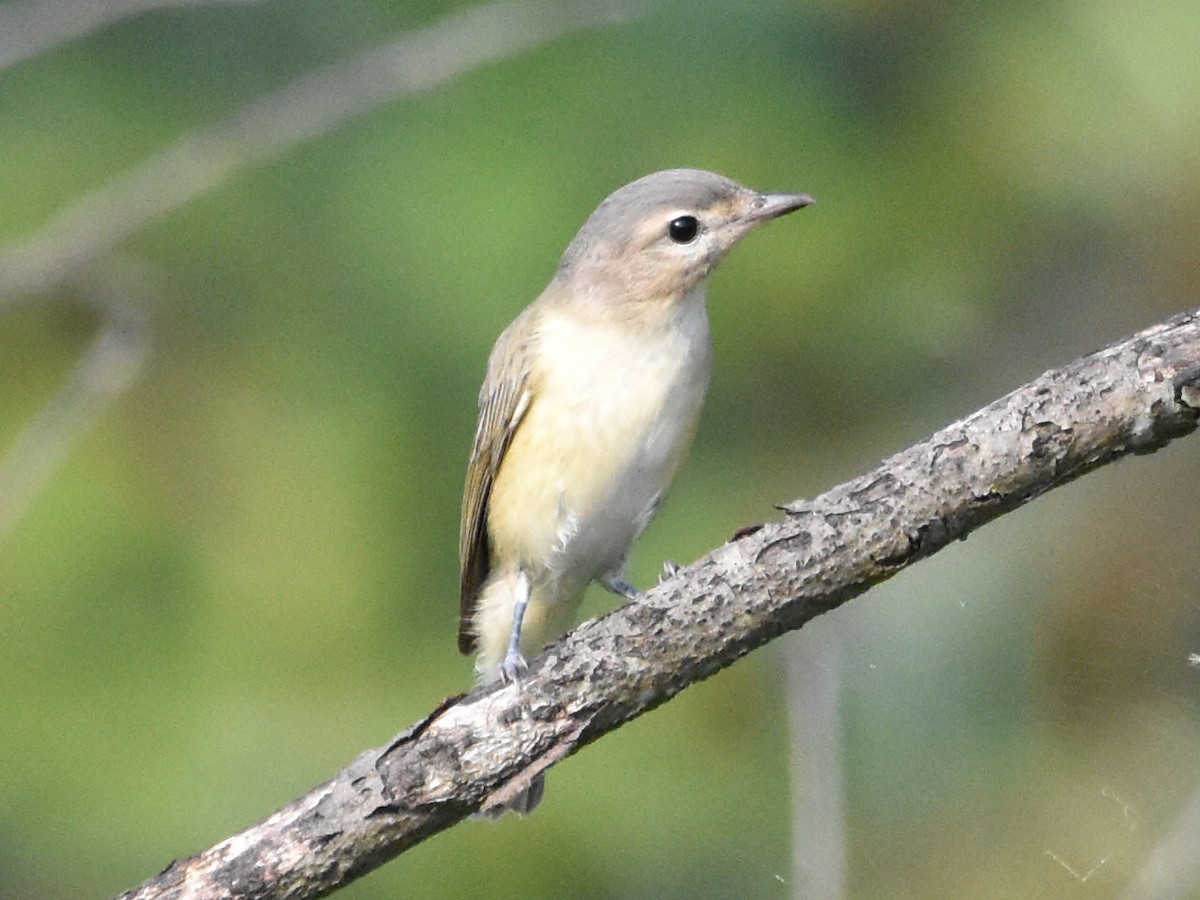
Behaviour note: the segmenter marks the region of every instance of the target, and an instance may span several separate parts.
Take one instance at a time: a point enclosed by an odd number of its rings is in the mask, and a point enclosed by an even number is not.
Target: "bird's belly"
[[[493,544],[502,558],[518,558],[534,576],[580,589],[588,582],[619,570],[633,543],[650,520],[691,442],[708,381],[711,356],[702,305],[699,335],[685,332],[650,346],[622,337],[605,346],[603,336],[589,335],[594,353],[577,353],[569,360],[555,360],[549,368],[559,376],[543,383],[505,458],[493,489],[490,522]],[[567,341],[556,341],[555,346],[573,346]]]
[[[620,447],[622,463],[612,467],[608,473],[592,472],[606,477],[593,478],[586,472],[572,484],[564,482],[551,568],[556,572],[584,576],[590,580],[614,573],[621,567],[633,543],[651,521],[690,442],[692,432],[691,421],[676,420],[671,428],[665,428],[655,435],[644,432],[615,435],[616,442],[628,441]]]

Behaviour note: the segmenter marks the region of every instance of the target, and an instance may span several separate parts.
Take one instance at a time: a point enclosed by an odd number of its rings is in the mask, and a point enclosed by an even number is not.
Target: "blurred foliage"
[[[676,165],[710,168],[762,189],[810,191],[818,205],[757,234],[729,258],[710,288],[718,366],[697,445],[663,516],[635,551],[634,581],[652,582],[664,557],[689,561],[791,497],[814,494],[1049,368],[1198,302],[1200,229],[1200,7],[1191,0],[1009,3],[842,0],[728,5],[662,0],[622,24],[569,36],[355,119],[149,223],[120,249],[154,275],[153,356],[141,379],[89,432],[0,547],[0,897],[95,896],[117,892],[271,812],[470,683],[470,663],[454,653],[457,517],[477,387],[494,336],[543,287],[572,233],[606,193],[641,174]],[[1200,450],[1194,438],[1057,492],[697,688],[555,769],[545,805],[529,820],[463,824],[345,890],[344,897],[785,897],[793,888],[789,759],[781,655],[822,639],[840,640],[852,897],[1117,897],[1170,826],[1200,771],[1200,703],[1188,653],[1200,649]],[[450,4],[299,0],[175,8],[129,18],[0,70],[0,243],[26,240],[83,195],[197,128],[313,70],[434,19]],[[0,439],[5,449],[60,385],[97,326],[88,306],[67,290],[0,318]]]

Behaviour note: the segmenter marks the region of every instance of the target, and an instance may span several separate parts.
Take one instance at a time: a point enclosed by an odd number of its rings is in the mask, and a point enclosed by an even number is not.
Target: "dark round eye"
[[[696,218],[689,215],[674,218],[668,225],[668,234],[671,240],[680,244],[687,244],[695,239],[699,231],[699,224]]]

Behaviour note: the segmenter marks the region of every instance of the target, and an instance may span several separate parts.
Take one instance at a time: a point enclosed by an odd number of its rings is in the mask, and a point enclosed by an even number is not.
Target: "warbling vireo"
[[[712,357],[705,291],[706,278],[732,247],[757,225],[813,203],[806,194],[761,194],[719,175],[701,170],[677,169],[650,174],[617,190],[601,203],[568,246],[549,286],[501,334],[492,352],[479,398],[479,418],[465,484],[460,536],[461,590],[460,651],[478,654],[476,668],[482,680],[517,680],[529,655],[569,628],[588,584],[594,581],[629,599],[637,593],[622,577],[630,547],[650,522],[691,443],[710,376]],[[537,793],[513,807],[528,810],[541,794]]]

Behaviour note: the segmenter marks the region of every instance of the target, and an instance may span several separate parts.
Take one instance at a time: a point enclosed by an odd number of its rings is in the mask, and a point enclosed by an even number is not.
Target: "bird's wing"
[[[515,433],[533,401],[533,391],[529,384],[529,331],[518,327],[522,316],[501,335],[489,361],[488,375],[479,398],[479,415],[473,448],[467,470],[461,518],[459,549],[460,563],[460,614],[458,644],[460,652],[468,654],[475,650],[476,642],[472,622],[481,590],[489,573],[490,558],[487,522],[491,491],[499,468]],[[514,338],[521,333],[527,336],[523,339]]]

